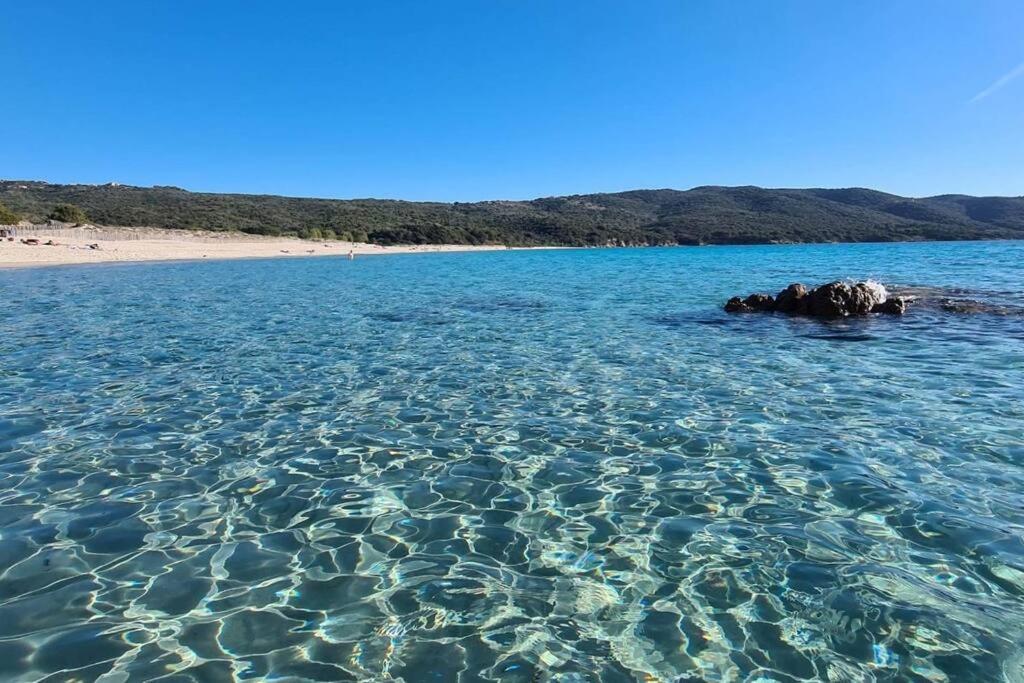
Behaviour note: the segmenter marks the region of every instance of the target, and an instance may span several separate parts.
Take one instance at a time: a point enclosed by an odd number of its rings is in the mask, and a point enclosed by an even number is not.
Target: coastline
[[[300,239],[296,237],[266,237],[236,233],[190,232],[149,228],[82,228],[64,232],[23,227],[13,241],[0,240],[0,270],[72,265],[274,258],[345,257],[351,251],[354,256],[506,250],[504,245],[418,245],[384,246],[365,243]],[[29,245],[20,242],[26,238],[36,238],[40,244]]]
[[[350,251],[357,257],[380,255],[520,250],[554,250],[600,248],[604,247],[542,246],[510,247],[503,245],[432,244],[385,246],[360,242],[312,240],[295,237],[270,237],[237,232],[196,231],[155,228],[78,227],[26,226],[17,226],[17,236],[11,241],[0,237],[0,270],[86,265],[279,258],[346,257]],[[1010,242],[1014,239],[987,239],[983,240],[915,240],[884,242],[784,242],[684,245],[664,245],[668,248],[751,247],[778,246],[851,246],[885,244],[916,244],[976,242]],[[26,238],[36,238],[40,243],[28,246],[20,241]]]

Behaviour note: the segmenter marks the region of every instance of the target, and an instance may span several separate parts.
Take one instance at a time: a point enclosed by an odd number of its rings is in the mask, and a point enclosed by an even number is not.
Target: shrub
[[[302,239],[315,240],[320,240],[324,238],[321,229],[313,227],[315,228],[301,228],[297,231],[297,235]]]
[[[13,225],[19,222],[20,216],[12,211],[4,204],[0,202],[0,225]]]
[[[84,223],[88,220],[83,210],[75,205],[69,204],[58,204],[48,216],[49,219],[67,223]]]

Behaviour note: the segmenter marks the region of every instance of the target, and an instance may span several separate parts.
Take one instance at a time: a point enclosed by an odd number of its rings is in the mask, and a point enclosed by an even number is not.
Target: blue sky
[[[539,0],[424,0],[289,2],[177,0],[7,2],[0,18],[0,74],[4,103],[0,110],[0,177],[88,183],[170,184],[189,189],[334,197],[384,197],[462,201],[711,184],[781,187],[864,186],[915,196],[952,192],[1024,195],[1024,4],[1021,0],[804,2]]]

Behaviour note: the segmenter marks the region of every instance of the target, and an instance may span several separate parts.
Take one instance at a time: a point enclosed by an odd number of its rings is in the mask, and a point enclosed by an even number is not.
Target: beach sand
[[[442,245],[381,246],[371,244],[248,235],[243,233],[207,232],[142,228],[92,228],[56,229],[21,227],[13,241],[4,238],[0,243],[0,268],[124,262],[290,257],[346,256],[351,250],[356,256],[409,253],[504,250],[503,246]],[[38,238],[39,245],[25,245],[21,239]],[[50,239],[56,244],[46,245]]]

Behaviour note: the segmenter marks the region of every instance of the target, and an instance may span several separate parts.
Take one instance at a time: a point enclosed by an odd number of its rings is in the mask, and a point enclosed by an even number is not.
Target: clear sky
[[[642,188],[753,184],[771,187],[864,186],[915,196],[949,193],[1024,195],[1024,0],[713,1],[609,0],[359,0],[268,2],[256,0],[7,1],[0,13],[0,178],[92,183],[169,184],[189,189],[316,196],[459,200],[517,198]]]

